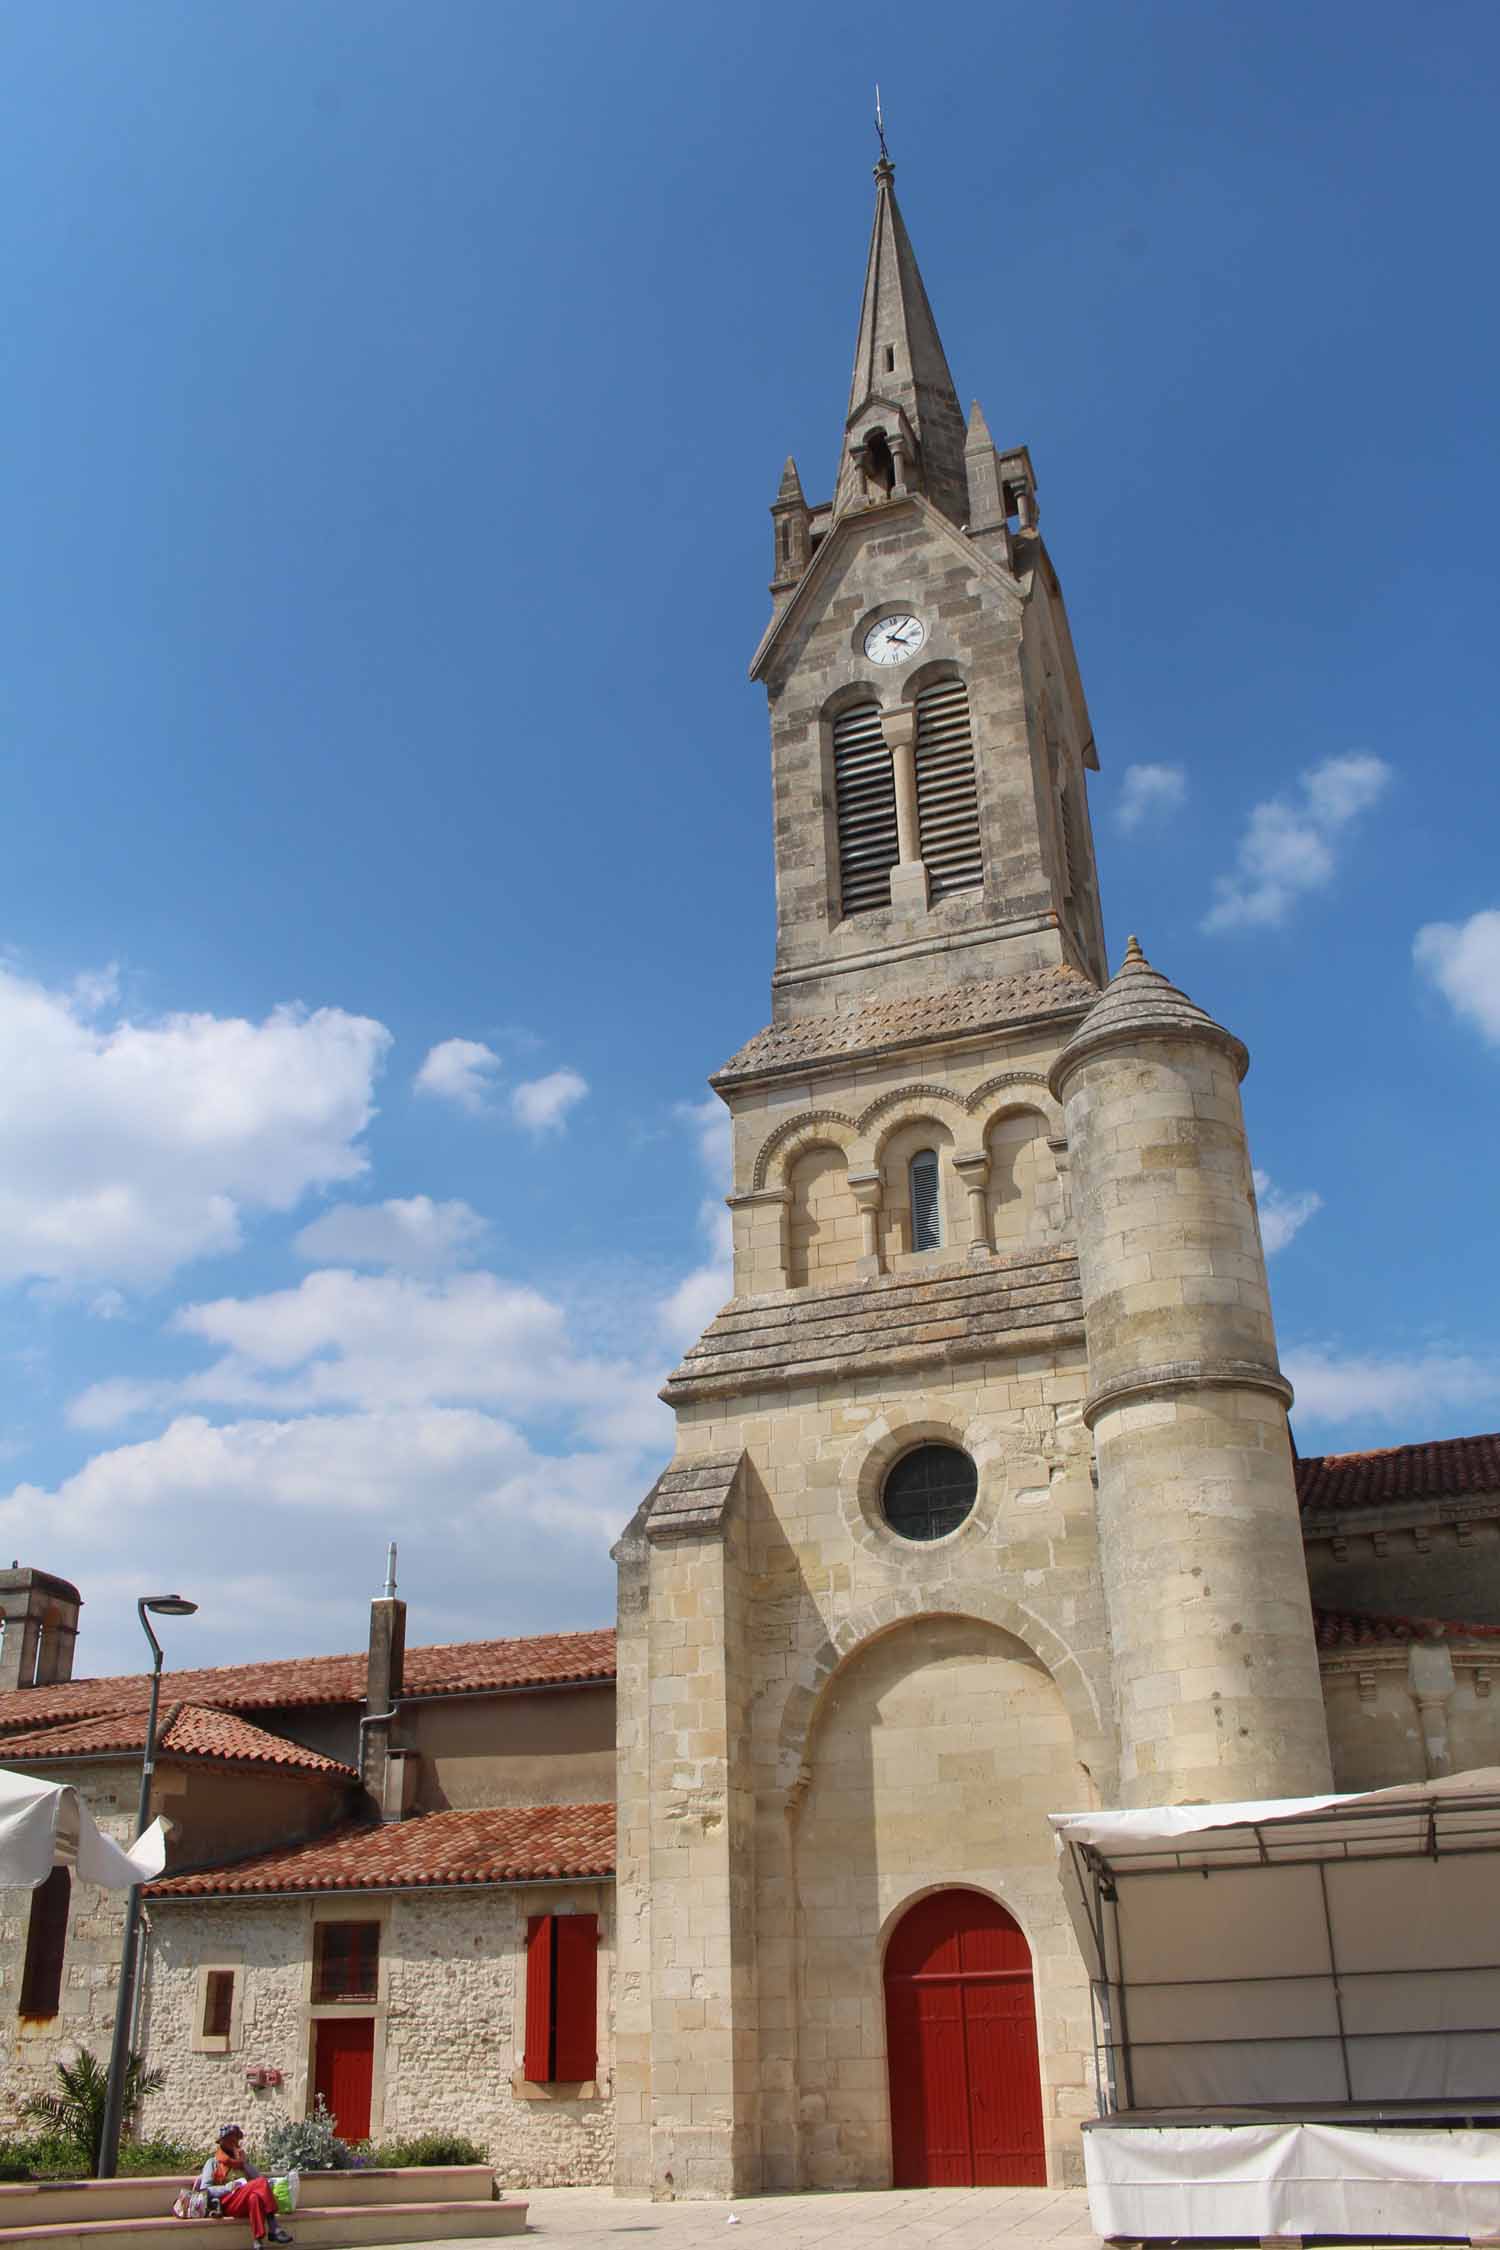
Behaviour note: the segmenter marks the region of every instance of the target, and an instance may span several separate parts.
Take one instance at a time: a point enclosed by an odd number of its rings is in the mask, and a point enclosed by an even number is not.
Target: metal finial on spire
[[[890,160],[885,136],[882,104],[879,83],[875,84],[875,122],[879,144],[881,164],[889,166]]]

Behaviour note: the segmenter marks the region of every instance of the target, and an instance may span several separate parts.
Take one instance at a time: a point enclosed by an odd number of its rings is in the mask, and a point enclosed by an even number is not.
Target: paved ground
[[[1005,2245],[1048,2245],[1063,2250],[1095,2250],[1098,2239],[1090,2226],[1086,2193],[1083,2189],[1011,2188],[803,2194],[758,2197],[732,2205],[686,2202],[668,2204],[626,2201],[592,2189],[530,2190],[530,2230],[560,2250],[867,2250],[1002,2250]]]

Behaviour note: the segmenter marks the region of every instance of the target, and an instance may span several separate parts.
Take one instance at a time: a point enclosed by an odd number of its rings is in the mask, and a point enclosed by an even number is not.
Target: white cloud
[[[1480,910],[1460,924],[1430,923],[1418,931],[1412,948],[1417,966],[1443,994],[1458,1015],[1474,1025],[1486,1041],[1500,1046],[1500,910]]]
[[[1150,816],[1168,816],[1184,802],[1187,788],[1185,773],[1180,766],[1164,763],[1134,763],[1125,769],[1117,811],[1120,826],[1131,832]]]
[[[469,1404],[503,1408],[534,1421],[552,1416],[593,1437],[641,1442],[660,1425],[661,1410],[651,1399],[653,1369],[623,1357],[599,1357],[575,1344],[564,1307],[534,1288],[482,1271],[423,1278],[410,1274],[363,1274],[336,1269],[311,1272],[295,1288],[184,1306],[168,1324],[173,1332],[213,1347],[218,1356],[197,1373],[162,1381],[116,1380],[91,1386],[73,1402],[68,1415],[74,1426],[100,1430],[131,1416],[186,1407],[250,1408],[275,1413]]]
[[[1216,879],[1217,900],[1202,922],[1205,932],[1280,925],[1303,896],[1330,883],[1337,868],[1337,841],[1351,822],[1380,799],[1393,777],[1389,765],[1369,753],[1352,753],[1324,761],[1299,776],[1300,798],[1274,797],[1256,805],[1238,849],[1235,873]]]
[[[1278,1188],[1265,1171],[1258,1168],[1253,1172],[1263,1246],[1268,1257],[1286,1247],[1305,1223],[1322,1207],[1322,1198],[1314,1191],[1292,1193]]]
[[[501,1063],[493,1050],[483,1043],[455,1037],[431,1047],[412,1082],[416,1092],[447,1101],[473,1115],[484,1109]]]
[[[436,1202],[424,1195],[372,1204],[337,1205],[299,1231],[293,1248],[306,1262],[394,1268],[418,1272],[437,1271],[466,1261],[488,1230],[486,1221],[463,1200]]]
[[[607,1548],[633,1510],[667,1446],[658,1444],[651,1464],[630,1449],[544,1451],[507,1420],[477,1409],[424,1407],[213,1424],[198,1415],[179,1415],[159,1435],[101,1453],[51,1491],[23,1484],[0,1499],[9,1548],[76,1579],[86,1596],[78,1669],[86,1674],[137,1662],[134,1602],[141,1585],[166,1577],[202,1605],[199,1617],[172,1630],[170,1663],[225,1662],[287,1650],[358,1649],[366,1640],[369,1596],[379,1589],[387,1538],[401,1541],[401,1589],[412,1602],[411,1640],[436,1641],[612,1622],[613,1588]]]
[[[514,1120],[535,1134],[564,1129],[568,1112],[588,1094],[587,1081],[576,1070],[561,1068],[536,1080],[519,1084],[511,1094],[511,1109]]]
[[[660,1331],[674,1350],[679,1352],[690,1346],[733,1294],[733,1220],[722,1199],[731,1186],[732,1166],[731,1116],[725,1105],[713,1097],[698,1104],[677,1104],[674,1114],[693,1134],[700,1163],[714,1193],[700,1203],[698,1216],[708,1253],[707,1260],[692,1271],[668,1294],[659,1307]]]
[[[1500,1410],[1500,1363],[1437,1349],[1411,1355],[1341,1354],[1327,1348],[1309,1347],[1284,1354],[1283,1364],[1296,1392],[1296,1420],[1400,1424],[1417,1415],[1429,1419],[1438,1412],[1473,1410],[1488,1417]]]
[[[188,1260],[237,1248],[246,1212],[290,1209],[311,1189],[355,1179],[367,1168],[359,1138],[373,1114],[373,1085],[391,1039],[382,1024],[333,1009],[278,1008],[262,1022],[182,1013],[144,1022],[96,1020],[115,997],[110,977],[83,978],[69,991],[52,990],[0,965],[0,1282],[31,1278],[72,1288],[156,1283]]]

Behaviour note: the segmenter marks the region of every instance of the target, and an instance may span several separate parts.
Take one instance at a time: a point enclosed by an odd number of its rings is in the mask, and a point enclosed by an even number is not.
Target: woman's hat
[[[232,2123],[222,2126],[217,2137],[220,2145],[232,2139],[243,2138],[243,2129],[237,2124]]]

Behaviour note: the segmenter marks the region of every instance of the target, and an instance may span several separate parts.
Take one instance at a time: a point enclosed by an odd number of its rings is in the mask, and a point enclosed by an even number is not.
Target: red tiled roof
[[[352,1767],[272,1734],[229,1713],[185,1701],[171,1707],[158,1731],[158,1756],[277,1766],[319,1773],[345,1780],[357,1779]],[[25,1762],[124,1753],[140,1754],[145,1747],[146,1713],[141,1709],[5,1736],[2,1751],[6,1762]]]
[[[1432,1636],[1455,1641],[1473,1638],[1500,1640],[1500,1626],[1438,1619],[1313,1610],[1318,1647],[1329,1650],[1400,1646]]]
[[[269,1895],[315,1891],[344,1891],[606,1877],[614,1871],[616,1812],[614,1804],[591,1804],[497,1808],[440,1812],[380,1826],[345,1826],[313,1842],[247,1859],[225,1867],[165,1878],[146,1887],[150,1899]]]
[[[433,1695],[609,1680],[615,1676],[615,1636],[611,1629],[407,1649],[405,1659],[405,1689],[410,1694]],[[164,1684],[175,1696],[216,1709],[248,1711],[363,1702],[367,1657],[358,1653],[169,1672]],[[0,1734],[115,1712],[145,1710],[150,1684],[142,1673],[13,1690],[0,1696]]]
[[[1500,1495],[1500,1433],[1488,1433],[1366,1452],[1299,1459],[1296,1470],[1299,1499],[1303,1509],[1355,1507],[1415,1499]]]

